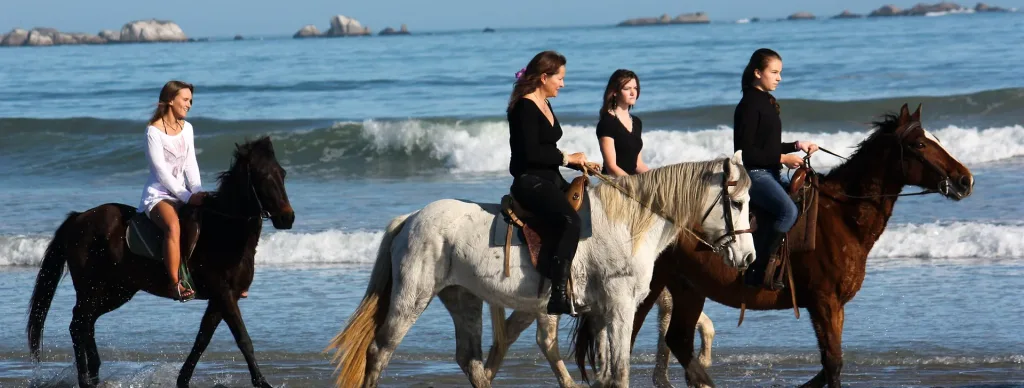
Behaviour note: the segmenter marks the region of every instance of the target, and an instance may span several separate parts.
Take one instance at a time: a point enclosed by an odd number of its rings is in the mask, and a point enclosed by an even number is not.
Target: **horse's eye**
[[[925,148],[926,145],[922,142],[919,142],[914,145],[916,149],[921,149]]]
[[[733,208],[738,211],[741,210],[742,210],[743,203],[741,202],[733,201],[735,202],[731,202]]]

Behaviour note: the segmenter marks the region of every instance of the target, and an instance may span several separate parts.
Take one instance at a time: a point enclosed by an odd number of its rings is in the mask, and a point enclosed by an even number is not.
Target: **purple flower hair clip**
[[[516,72],[515,75],[517,81],[524,73],[525,73],[526,69],[525,67]]]

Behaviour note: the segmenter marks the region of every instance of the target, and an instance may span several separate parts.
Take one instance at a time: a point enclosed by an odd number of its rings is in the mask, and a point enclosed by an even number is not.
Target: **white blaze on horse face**
[[[936,137],[928,131],[922,128],[923,131],[926,138],[933,141],[941,149],[954,160],[958,163],[962,165],[963,163],[958,160],[952,153],[947,150],[937,137]]]

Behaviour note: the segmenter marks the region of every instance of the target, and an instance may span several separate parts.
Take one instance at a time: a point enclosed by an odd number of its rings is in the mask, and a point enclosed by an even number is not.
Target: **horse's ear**
[[[910,115],[908,106],[905,102],[900,109],[900,113],[898,118],[898,122],[899,126],[904,126],[910,122]]]
[[[916,122],[920,122],[920,119],[922,104],[919,104],[917,108],[913,114],[911,116],[912,121]]]
[[[742,151],[743,150],[737,150],[732,157],[732,163],[738,166],[743,166]]]

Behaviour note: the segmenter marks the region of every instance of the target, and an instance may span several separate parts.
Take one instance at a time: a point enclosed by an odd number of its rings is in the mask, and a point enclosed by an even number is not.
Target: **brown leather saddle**
[[[502,197],[500,205],[500,212],[507,222],[507,228],[505,232],[504,251],[504,276],[510,276],[510,254],[515,228],[519,228],[522,232],[524,242],[528,249],[533,267],[538,268],[538,256],[543,243],[541,235],[547,233],[538,233],[538,229],[543,229],[545,225],[537,225],[537,220],[531,212],[521,207],[511,194],[507,194]],[[583,203],[589,180],[585,174],[573,179],[566,193],[566,198],[575,211],[579,211]],[[525,220],[530,220],[529,225]]]
[[[792,289],[792,281],[790,261],[790,254],[795,253],[807,252],[815,250],[816,229],[818,206],[818,187],[819,175],[809,166],[809,160],[805,159],[805,166],[796,170],[791,179],[789,190],[790,197],[796,203],[799,213],[796,223],[788,232],[777,252],[770,257],[765,271],[764,286],[771,290],[778,290],[777,284],[788,284]]]

